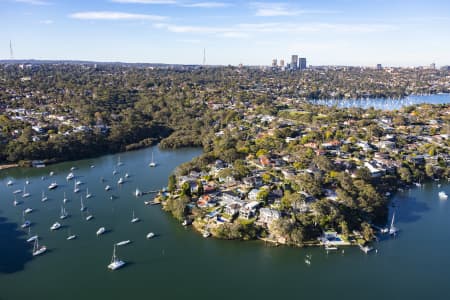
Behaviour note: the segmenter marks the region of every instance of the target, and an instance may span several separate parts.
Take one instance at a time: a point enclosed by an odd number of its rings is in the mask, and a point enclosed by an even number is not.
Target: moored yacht
[[[109,191],[111,188],[108,184],[105,188],[106,191]]]
[[[111,258],[111,262],[108,266],[108,269],[115,270],[120,268],[124,266],[125,264],[125,262],[119,259],[116,255],[116,245],[114,245],[112,259]]]
[[[70,180],[74,178],[75,176],[73,172],[71,172],[66,176],[66,180]]]
[[[43,246],[39,247],[38,238],[37,238],[33,241],[35,241],[33,249],[32,255],[35,256],[39,255],[43,253],[47,250],[46,246]]]
[[[116,243],[117,246],[123,246],[128,244],[131,243],[131,240],[126,240]]]
[[[54,231],[52,230],[58,230],[61,226],[62,225],[58,222],[55,222],[50,228],[50,230]]]
[[[44,202],[48,200],[48,198],[45,194],[43,190],[42,193],[41,201]]]
[[[98,236],[104,234],[106,230],[105,227],[101,227],[97,230],[96,235]]]
[[[443,191],[440,191],[438,194],[439,199],[443,200],[447,200],[448,199],[448,195]]]
[[[140,219],[139,218],[135,216],[135,213],[133,209],[133,215],[131,221],[131,223],[135,223],[140,221]]]
[[[120,177],[117,183],[119,184],[123,184],[124,183],[124,179],[121,177]]]
[[[54,189],[58,187],[58,184],[56,182],[52,182],[48,187],[49,191],[50,190]]]
[[[7,186],[9,186],[13,185],[13,181],[11,180],[10,179],[7,183]]]
[[[150,239],[156,236],[155,235],[153,232],[149,232],[146,236],[147,239]]]

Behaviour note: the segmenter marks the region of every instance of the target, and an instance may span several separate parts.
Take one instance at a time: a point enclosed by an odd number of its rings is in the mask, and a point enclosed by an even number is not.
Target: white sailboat
[[[150,239],[156,236],[155,235],[153,232],[149,232],[146,236],[147,239]]]
[[[123,246],[128,244],[131,243],[131,240],[126,240],[116,243],[117,246]]]
[[[124,179],[121,177],[120,177],[117,183],[119,184],[123,184],[124,183]]]
[[[74,178],[75,176],[73,172],[71,172],[66,176],[66,180],[70,180]]]
[[[13,185],[13,181],[11,180],[10,179],[7,183],[7,186],[9,186]]]
[[[64,206],[61,206],[60,219],[65,219],[69,216],[68,215],[67,211],[66,211]]]
[[[16,189],[18,190],[14,190],[13,193],[14,194],[18,194],[22,192],[22,190],[20,189]]]
[[[48,200],[48,198],[45,194],[43,190],[42,193],[41,201],[44,202]]]
[[[64,203],[68,202],[68,198],[66,196],[66,192],[64,192],[64,194],[63,203]]]
[[[118,158],[117,166],[121,166],[124,164],[121,162],[121,158],[119,155]]]
[[[394,223],[395,221],[395,212],[394,212],[392,217],[391,224],[389,230],[389,234],[391,235],[395,235],[399,230],[400,229],[396,228]]]
[[[47,250],[46,246],[43,246],[39,247],[38,238],[36,238],[35,241],[33,249],[32,255],[35,256],[39,255],[43,253]]]
[[[82,212],[86,210],[86,206],[85,208],[83,201],[83,199],[81,196],[80,200],[81,208],[80,206],[80,211],[82,211]]]
[[[28,214],[32,212],[34,210],[31,208],[26,208],[24,211],[25,214]]]
[[[112,257],[111,262],[108,266],[108,269],[113,270],[119,269],[125,265],[125,262],[119,259],[116,255],[116,245],[114,245],[113,249],[113,253]]]
[[[31,227],[29,227],[28,236],[30,237],[25,241],[30,242],[32,242],[36,240],[38,237],[38,235],[35,235],[31,236]]]
[[[442,200],[447,200],[448,198],[448,196],[444,191],[440,191],[438,194],[439,199]]]
[[[72,240],[76,238],[77,236],[75,234],[71,234],[71,232],[69,228],[68,230],[68,235],[67,240]]]
[[[14,206],[16,206],[20,204],[20,203],[16,198],[14,195],[14,201],[13,202]]]
[[[106,231],[105,227],[101,227],[97,230],[96,235],[98,236],[104,234]]]
[[[25,198],[29,197],[31,194],[27,192],[26,191],[26,186],[24,186],[22,197]]]
[[[105,188],[106,191],[109,191],[111,188],[108,184]]]
[[[94,217],[91,213],[87,210],[86,216],[87,215],[85,219],[86,219],[86,221],[92,220]]]
[[[73,192],[76,193],[77,193],[81,190],[77,187],[79,186],[75,183],[77,182],[74,182],[74,188]]]
[[[129,174],[127,173],[125,173],[124,177],[127,178],[129,178]]]
[[[137,187],[135,191],[135,196],[138,197],[142,196],[142,193]]]
[[[133,215],[131,221],[131,223],[135,223],[140,221],[140,219],[139,218],[135,216],[135,213],[133,209]]]
[[[58,184],[56,182],[52,182],[48,187],[49,191],[50,190],[54,189],[58,187]]]
[[[149,167],[156,167],[156,162],[155,164],[154,159],[153,150],[152,152],[152,156],[150,164],[149,162]]]
[[[62,225],[58,222],[55,222],[50,228],[50,230],[54,231],[52,230],[58,230],[61,226]]]
[[[88,199],[92,197],[92,196],[91,192],[90,194],[87,187],[86,189],[86,199]]]

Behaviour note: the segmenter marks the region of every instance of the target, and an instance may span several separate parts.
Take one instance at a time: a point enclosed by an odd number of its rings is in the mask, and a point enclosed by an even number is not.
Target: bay
[[[395,238],[382,237],[374,246],[378,250],[367,255],[356,248],[342,248],[338,251],[327,253],[321,248],[272,247],[259,241],[227,241],[205,238],[180,224],[157,206],[145,206],[142,201],[151,199],[150,194],[137,199],[133,194],[136,188],[145,191],[159,189],[167,184],[167,178],[176,166],[200,154],[201,149],[187,149],[164,151],[155,148],[54,165],[41,169],[9,169],[0,172],[0,299],[60,298],[65,299],[123,299],[128,297],[167,299],[251,298],[272,299],[281,297],[327,299],[331,298],[360,299],[423,299],[427,297],[439,299],[450,293],[447,282],[450,275],[450,202],[438,200],[438,192],[443,190],[450,194],[450,185],[443,183],[438,189],[436,181],[422,187],[398,193],[393,197],[396,213],[396,224],[401,230]],[[49,248],[48,253],[35,257],[31,256],[32,245],[26,243],[27,231],[21,229],[22,211],[27,206],[35,210],[26,217],[33,223],[31,232],[42,237],[41,243]],[[114,243],[128,239],[133,243],[118,248],[117,253],[128,265],[117,271],[108,271]],[[88,222],[80,210],[80,196],[85,194],[86,186],[94,197],[83,201],[95,218]],[[75,174],[82,183],[80,193],[73,194],[73,181],[66,182],[66,177],[72,166],[76,166]],[[25,203],[13,206],[13,190],[24,187],[26,179],[31,183],[25,187],[32,197],[23,199],[19,194],[17,199]],[[69,199],[66,208],[71,216],[61,222],[59,215],[64,190]],[[63,229],[52,232],[49,228],[56,220],[63,224]],[[117,185],[117,181],[126,171],[131,175],[122,186]],[[48,191],[47,186],[54,180],[60,185],[55,191]],[[95,233],[102,225],[109,231],[98,238]],[[158,167],[148,168],[152,151]],[[67,242],[68,228],[79,237]],[[142,222],[130,223],[133,210]],[[46,202],[40,202],[43,189],[50,199]],[[151,230],[159,236],[149,240],[145,237]],[[311,265],[305,264],[305,255],[311,255]],[[107,183],[113,189],[107,192],[103,189]],[[11,179],[15,185],[7,187],[6,182]],[[47,175],[53,170],[56,175],[51,178]],[[118,175],[111,174],[116,168]],[[123,165],[117,166],[119,158]]]
[[[380,98],[354,99],[336,99],[314,100],[309,101],[314,104],[331,106],[335,106],[339,108],[362,108],[367,109],[372,107],[376,109],[387,110],[397,110],[402,108],[406,106],[417,105],[425,103],[430,104],[446,104],[450,103],[450,94],[444,94],[416,95],[411,95],[400,99]]]

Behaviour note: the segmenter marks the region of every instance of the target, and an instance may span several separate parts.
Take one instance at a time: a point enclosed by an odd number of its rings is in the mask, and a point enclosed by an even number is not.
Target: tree
[[[181,195],[187,196],[190,197],[191,195],[191,190],[190,183],[188,182],[184,182],[181,187]]]
[[[168,179],[168,191],[171,192],[175,191],[176,187],[176,178],[174,174],[171,174]]]
[[[363,222],[362,224],[361,222],[361,227],[363,238],[367,241],[372,241],[375,236],[374,232],[372,228],[367,222]]]

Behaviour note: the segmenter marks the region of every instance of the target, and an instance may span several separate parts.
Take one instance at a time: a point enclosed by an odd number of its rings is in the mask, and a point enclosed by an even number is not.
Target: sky
[[[189,64],[202,64],[205,48],[207,64],[222,65],[270,65],[273,58],[289,60],[293,53],[306,58],[308,65],[340,65],[373,66],[378,63],[388,66],[425,66],[435,62],[437,66],[450,65],[450,0],[322,0],[272,1],[210,0],[0,0],[0,59],[10,59],[10,40],[14,59],[51,59]]]

